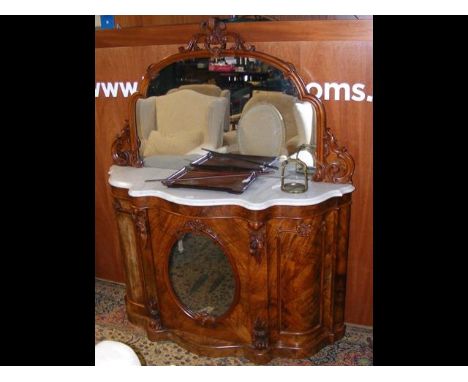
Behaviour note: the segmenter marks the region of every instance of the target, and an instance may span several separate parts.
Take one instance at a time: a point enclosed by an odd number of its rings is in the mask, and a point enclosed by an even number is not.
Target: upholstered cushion
[[[223,146],[229,146],[235,144],[237,144],[237,131],[235,130],[231,130],[233,131],[225,132],[223,135]]]
[[[174,154],[177,155],[183,155],[201,144],[203,139],[203,131],[192,130],[184,131],[175,131],[171,134],[164,135],[159,131],[152,131],[146,143],[143,156]]]
[[[264,103],[256,105],[250,108],[247,112],[243,113],[239,123],[237,135],[240,154],[255,155],[276,156],[282,154],[284,150],[285,136],[285,129],[283,119],[280,113],[273,105]]]
[[[155,101],[156,97],[155,96],[144,99],[138,99],[136,103],[136,122],[137,132],[141,142],[140,149],[140,154],[143,155],[146,143],[151,131],[155,129],[156,127],[155,123],[156,119],[156,108]]]
[[[156,97],[156,120],[157,130],[164,136],[173,136],[179,132],[183,132],[188,134],[193,131],[203,132],[203,141],[212,147],[217,147],[221,146],[225,114],[227,106],[227,100],[223,97],[213,97],[204,95],[191,90],[184,89],[167,95]]]
[[[221,95],[221,88],[216,85],[212,84],[193,84],[189,85],[182,85],[175,89],[173,89],[169,90],[168,94],[175,91],[185,89],[193,90],[199,92],[199,93],[211,96],[216,96],[216,97]]]
[[[297,130],[297,134],[299,137],[300,144],[315,144],[315,134],[312,133],[315,131],[315,117],[314,108],[310,102],[305,101],[297,101],[294,105],[294,117],[296,121]]]
[[[279,92],[271,91],[254,91],[251,98],[244,107],[243,112],[247,111],[252,107],[260,103],[268,103],[273,105],[280,113],[283,119],[286,130],[285,140],[288,140],[298,134],[298,128],[296,124],[296,118],[294,114],[294,105],[297,101],[296,97]]]
[[[171,89],[166,93],[169,94],[182,90],[192,90],[205,95],[218,97],[222,97],[226,98],[228,107],[226,108],[224,126],[224,131],[229,131],[230,123],[230,94],[231,94],[229,89],[222,89],[216,85],[212,84],[193,84],[189,85],[182,85],[177,88]]]
[[[296,136],[290,139],[285,143],[286,149],[288,153],[292,153],[296,152],[300,145],[304,144],[305,142],[303,138],[302,138],[298,135],[296,135]]]

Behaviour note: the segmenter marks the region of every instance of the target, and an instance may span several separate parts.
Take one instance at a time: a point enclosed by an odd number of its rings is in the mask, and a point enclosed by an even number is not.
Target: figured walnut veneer
[[[266,363],[274,357],[303,358],[311,355],[324,346],[332,343],[344,335],[344,303],[351,194],[331,199],[317,205],[301,207],[277,206],[258,211],[249,210],[238,206],[220,206],[198,207],[180,205],[155,197],[130,197],[126,189],[112,187],[122,246],[125,268],[127,290],[126,303],[129,320],[145,329],[150,340],[171,340],[196,353],[211,356],[244,356],[257,363]],[[218,317],[202,314],[193,314],[181,303],[174,292],[169,277],[169,259],[172,248],[187,231],[205,235],[219,245],[230,262],[237,285],[233,303],[226,313]]]

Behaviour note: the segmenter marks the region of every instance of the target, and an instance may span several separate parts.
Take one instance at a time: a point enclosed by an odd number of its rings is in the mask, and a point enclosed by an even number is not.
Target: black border
[[[374,16],[374,278],[374,365],[408,365],[421,366],[466,364],[466,351],[459,349],[466,343],[467,335],[465,328],[466,284],[465,250],[463,243],[457,248],[457,240],[465,238],[462,208],[464,196],[458,187],[463,180],[463,150],[456,150],[465,142],[461,135],[462,125],[454,120],[454,114],[465,110],[464,95],[456,95],[457,90],[463,90],[462,73],[466,72],[466,60],[460,57],[464,42],[457,40],[464,35],[464,21],[457,17],[417,16]],[[458,223],[456,215],[462,218]]]
[[[2,30],[4,89],[8,105],[3,111],[4,116],[2,129],[6,136],[3,146],[13,148],[9,154],[3,156],[3,174],[7,180],[3,184],[5,208],[11,210],[3,215],[7,227],[2,247],[2,333],[6,346],[1,358],[4,365],[94,365],[94,123],[94,101],[92,95],[94,76],[94,16],[20,16],[2,18],[1,26]]]

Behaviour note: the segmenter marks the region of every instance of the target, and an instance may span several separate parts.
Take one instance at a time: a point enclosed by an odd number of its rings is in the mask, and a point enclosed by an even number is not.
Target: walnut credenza
[[[192,352],[209,356],[244,356],[257,363],[266,363],[274,357],[301,358],[311,355],[345,335],[344,310],[351,197],[354,187],[349,184],[312,183],[307,193],[294,195],[281,192],[275,179],[258,179],[243,195],[231,195],[214,191],[175,189],[168,189],[159,183],[144,183],[144,179],[166,176],[173,170],[112,166],[110,178],[126,274],[126,305],[129,321],[146,329],[149,340],[172,340]],[[236,287],[232,303],[226,313],[217,317],[207,314],[194,314],[181,303],[174,292],[169,279],[169,255],[172,247],[187,231],[205,235],[221,247],[233,270]]]

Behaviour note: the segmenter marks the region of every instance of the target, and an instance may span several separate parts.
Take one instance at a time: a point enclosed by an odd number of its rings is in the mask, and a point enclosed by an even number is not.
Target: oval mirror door
[[[191,315],[206,315],[218,317],[226,313],[232,305],[235,294],[236,284],[233,269],[221,247],[208,237],[201,234],[187,233],[173,245],[169,260],[169,277],[172,288],[185,310]]]

